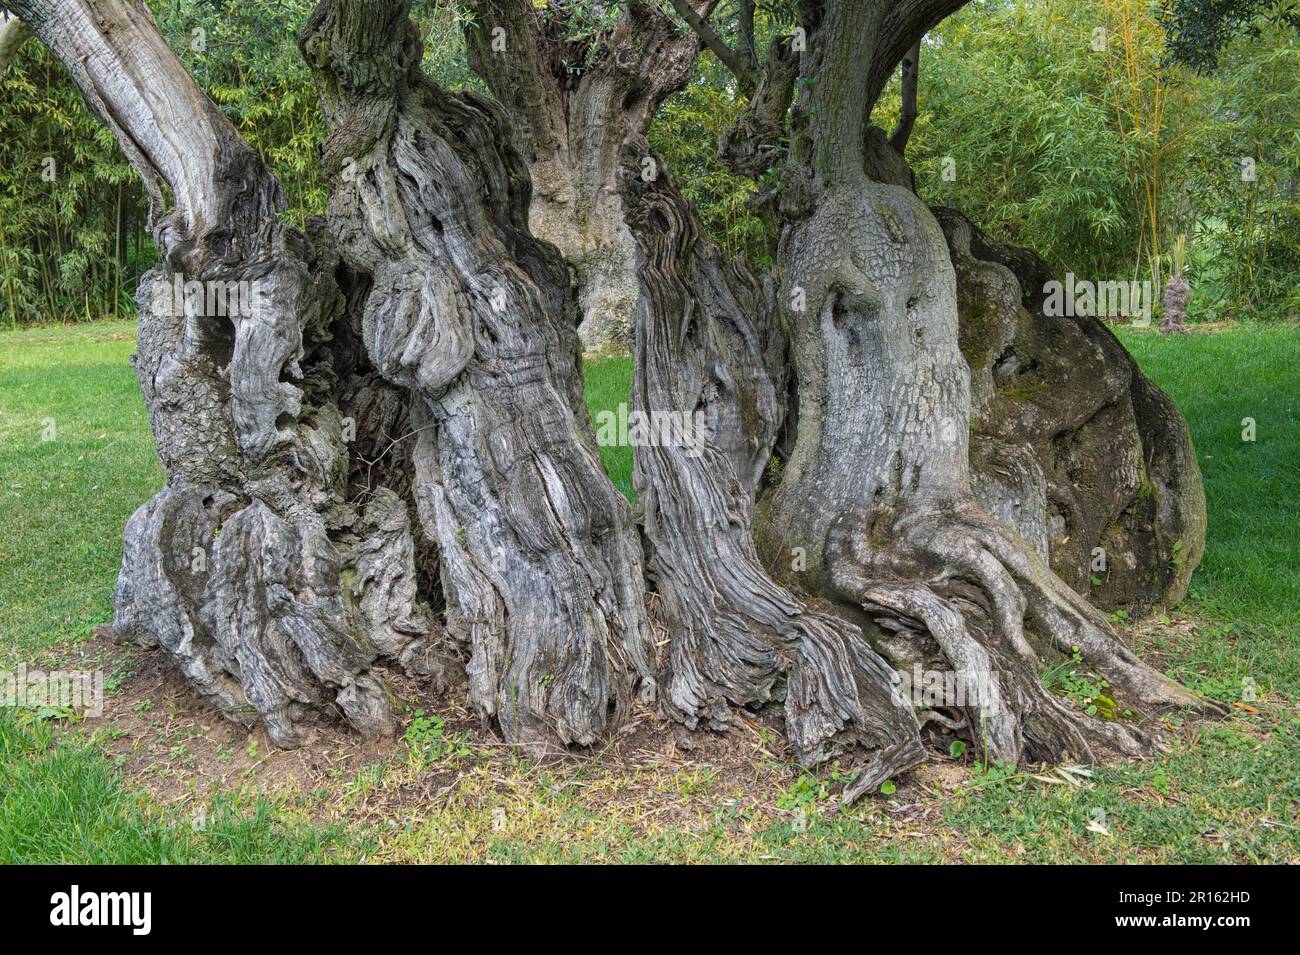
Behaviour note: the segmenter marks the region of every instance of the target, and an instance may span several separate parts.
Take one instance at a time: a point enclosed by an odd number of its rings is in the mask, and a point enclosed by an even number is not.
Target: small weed
[[[417,712],[405,731],[403,738],[412,762],[422,768],[442,760],[455,761],[471,754],[467,733],[448,735],[445,730],[445,720],[436,714],[426,715],[422,710]]]
[[[1090,715],[1109,720],[1133,716],[1130,710],[1121,711],[1111,694],[1109,682],[1084,668],[1084,660],[1078,646],[1072,646],[1069,659],[1047,667],[1042,676],[1042,682],[1049,691],[1072,701]]]
[[[787,790],[779,794],[777,801],[778,808],[787,810],[810,809],[829,796],[829,785],[811,774],[803,772]]]

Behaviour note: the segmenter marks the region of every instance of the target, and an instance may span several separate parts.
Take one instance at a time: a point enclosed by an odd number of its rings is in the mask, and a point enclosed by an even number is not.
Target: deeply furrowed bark
[[[346,263],[369,278],[363,325],[367,353],[383,377],[409,394],[415,441],[412,482],[421,524],[440,549],[449,631],[470,646],[470,700],[512,741],[539,746],[595,743],[626,715],[638,686],[646,698],[654,694],[639,551],[628,508],[600,468],[582,399],[575,326],[565,265],[554,248],[528,234],[529,177],[498,106],[478,96],[448,94],[419,73],[420,47],[403,2],[368,3],[330,0],[319,5],[299,43],[319,82],[330,131],[323,164],[333,184],[328,216]]]
[[[447,94],[419,73],[420,49],[403,1],[325,0],[300,40],[317,75],[331,134],[323,152],[332,188],[329,233],[301,234],[276,220],[280,187],[164,47],[146,9],[127,0],[20,2],[17,10],[66,64],[149,186],[162,265],[140,288],[143,317],[137,367],[169,485],[131,519],[117,597],[117,630],[141,643],[160,646],[227,713],[250,724],[261,719],[278,744],[300,740],[309,716],[339,709],[359,731],[375,736],[393,730],[393,699],[372,668],[381,657],[435,676],[438,635],[428,603],[436,563],[451,636],[468,647],[471,700],[511,741],[545,748],[592,744],[618,725],[637,691],[655,695],[639,548],[627,509],[600,468],[582,399],[574,305],[561,255],[529,234],[528,166],[513,146],[503,110],[478,96]],[[734,709],[782,701],[790,742],[802,761],[813,763],[853,745],[869,753],[850,798],[924,757],[913,709],[897,695],[897,677],[850,624],[777,585],[759,563],[751,537],[753,498],[782,418],[781,341],[771,317],[780,303],[799,377],[798,441],[764,511],[769,568],[861,611],[894,634],[878,644],[891,662],[957,670],[968,731],[986,754],[1008,760],[1094,756],[1098,747],[1147,752],[1155,742],[1130,726],[1093,720],[1067,707],[1041,686],[1043,662],[1057,649],[1076,647],[1134,708],[1200,702],[1120,647],[1105,620],[1049,569],[1033,524],[980,509],[970,468],[971,376],[960,352],[959,295],[1009,266],[984,239],[945,218],[945,231],[904,184],[907,165],[865,126],[862,65],[874,82],[896,18],[926,20],[944,3],[808,3],[804,98],[781,198],[780,295],[724,262],[639,136],[657,101],[690,75],[695,39],[673,31],[657,8],[634,2],[584,80],[560,99],[586,118],[565,128],[563,149],[584,157],[589,208],[636,238],[642,267],[634,409],[652,417],[702,414],[704,443],[638,445],[637,486],[645,510],[648,568],[663,597],[670,634],[665,708],[690,725],[726,725]],[[1161,490],[1147,510],[1131,502],[1101,519],[1070,513],[1079,541],[1135,535],[1154,508],[1170,509],[1196,535],[1190,448],[1163,438],[1179,431],[1176,410],[1134,370],[1093,412],[1126,416],[1141,436],[1138,470]],[[171,290],[154,279],[246,284],[258,295],[246,313],[170,307]],[[778,65],[767,100],[773,113],[788,96],[792,57]],[[1009,434],[993,434],[993,451],[975,458],[1025,460]],[[1105,422],[1068,422],[1086,458]],[[1001,506],[1022,487],[980,487],[979,501]],[[538,156],[556,137],[541,121],[525,134]],[[1043,500],[1065,478],[1041,461]],[[1169,554],[1170,541],[1157,539],[1136,560]],[[995,306],[1017,324],[1015,293]],[[771,160],[773,152],[736,153],[742,162]],[[1109,355],[1095,328],[1077,330]]]
[[[473,0],[474,21],[465,29],[471,64],[507,112],[514,141],[527,160],[534,185],[528,223],[533,234],[557,245],[574,274],[581,312],[580,333],[585,348],[622,349],[629,345],[636,312],[638,288],[634,268],[635,246],[625,224],[617,178],[620,151],[627,142],[645,135],[663,97],[689,82],[699,49],[694,34],[676,29],[656,5],[639,0],[626,4],[613,26],[599,36],[570,39],[564,35],[565,10],[555,5],[543,14],[528,0]]]
[[[433,630],[419,596],[411,555],[414,545],[405,508],[388,492],[350,501],[350,434],[372,443],[375,420],[349,406],[367,387],[336,375],[335,359],[346,360],[347,320],[329,242],[280,225],[275,215],[282,203],[279,185],[169,51],[144,5],[124,0],[25,0],[11,5],[67,68],[89,104],[111,129],[149,190],[153,226],[162,261],[139,287],[141,326],[136,365],[168,485],[128,522],[116,600],[118,634],[172,655],[188,679],[228,715],[249,725],[262,721],[277,744],[294,745],[310,716],[340,711],[364,735],[381,735],[394,729],[391,694],[370,667],[382,655],[417,664]]]
[[[1181,599],[1204,548],[1204,496],[1187,425],[1167,397],[1148,381],[1113,335],[1095,318],[1044,316],[1044,286],[1053,276],[1036,254],[992,241],[955,210],[936,209],[958,277],[959,345],[970,366],[972,388],[971,467],[976,498],[990,514],[1022,535],[1067,583],[1107,607],[1140,612]],[[735,174],[757,178],[784,158],[787,115],[799,65],[787,38],[778,38],[771,46],[746,109],[720,140],[719,156]],[[864,159],[869,178],[915,191],[914,176],[903,155],[916,83],[915,65],[904,59],[904,117],[892,137],[873,125],[864,130]],[[895,31],[920,29],[946,13],[952,3],[900,3],[884,16],[875,54],[887,63],[902,44]],[[774,185],[756,196],[758,209],[769,218],[779,190]],[[877,90],[880,68],[873,57],[869,90]]]
[[[856,782],[864,790],[925,759],[914,715],[897,691],[898,677],[866,644],[858,628],[809,607],[771,579],[760,564],[750,535],[754,495],[782,417],[775,383],[783,380],[784,340],[773,324],[773,302],[744,264],[727,265],[660,161],[658,175],[648,181],[640,175],[644,142],[625,149],[625,203],[640,252],[638,266],[642,292],[636,333],[633,409],[659,438],[635,445],[635,478],[649,548],[648,573],[664,603],[670,639],[665,706],[689,726],[726,727],[735,707],[753,707],[783,699],[787,737],[800,760],[813,765],[853,744],[871,754]],[[687,419],[698,429],[666,441],[664,423]]]
[[[980,510],[970,487],[971,386],[968,368],[959,349],[957,281],[945,236],[932,214],[905,185],[869,180],[864,170],[865,106],[858,77],[876,44],[885,4],[805,3],[810,52],[801,65],[808,82],[796,112],[790,164],[784,180],[779,260],[784,308],[798,380],[799,413],[796,445],[769,500],[761,533],[766,561],[780,576],[862,608],[900,636],[881,644],[885,654],[901,666],[916,663],[956,674],[973,742],[992,757],[1010,761],[1094,757],[1100,748],[1147,753],[1155,743],[1133,727],[1086,717],[1050,695],[1038,679],[1050,648],[1078,651],[1133,707],[1200,706],[1195,695],[1137,662],[1116,640],[1107,622],[1054,574],[1026,543]],[[807,553],[807,569],[791,566],[791,553]]]

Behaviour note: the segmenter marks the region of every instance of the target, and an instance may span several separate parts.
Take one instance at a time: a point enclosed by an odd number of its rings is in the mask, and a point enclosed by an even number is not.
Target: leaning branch
[[[902,64],[901,91],[901,109],[898,124],[890,138],[890,145],[901,155],[905,155],[906,147],[917,118],[917,102],[919,61],[921,41],[918,39],[904,58]]]
[[[758,73],[751,62],[747,62],[740,54],[730,48],[727,44],[706,21],[705,17],[714,5],[713,1],[707,4],[704,17],[686,0],[671,0],[672,7],[692,31],[699,37],[701,41],[728,69],[736,78],[743,92],[748,96],[758,85]]]
[[[151,219],[161,251],[217,262],[241,257],[236,247],[271,223],[282,200],[279,186],[253,150],[240,138],[231,124],[193,80],[162,37],[147,7],[132,0],[10,0],[9,7],[66,68],[92,110],[103,120],[146,185],[151,201]],[[171,211],[163,217],[163,184],[171,193]],[[220,187],[226,181],[241,181],[246,187],[235,191]]]
[[[874,104],[903,59],[916,43],[943,20],[967,4],[971,0],[900,0],[884,17],[868,71],[868,104]]]

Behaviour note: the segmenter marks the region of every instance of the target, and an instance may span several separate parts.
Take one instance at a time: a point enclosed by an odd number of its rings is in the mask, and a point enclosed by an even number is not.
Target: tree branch
[[[240,245],[255,244],[284,201],[278,183],[226,118],[198,86],[163,39],[146,5],[126,0],[11,0],[10,7],[66,68],[91,109],[108,125],[126,156],[145,183],[151,199],[151,220],[160,249],[178,268],[184,261],[205,262],[238,260],[253,251]],[[163,217],[162,182],[172,190],[173,208]],[[222,187],[233,180],[245,184],[239,191]]]
[[[743,44],[743,51],[748,57],[751,64],[758,66],[757,51],[755,44],[755,22],[756,4],[755,0],[740,0],[739,19],[739,29]]]
[[[566,137],[562,127],[564,112],[563,98],[553,64],[556,54],[552,38],[547,36],[538,12],[529,0],[468,0],[475,19],[464,27],[470,68],[483,80],[511,117],[512,133],[517,146],[529,162],[562,147]]]
[[[757,179],[778,163],[783,152],[782,141],[786,133],[786,121],[799,68],[799,55],[791,50],[789,37],[773,39],[759,73],[758,83],[749,96],[749,101],[733,125],[724,131],[719,139],[718,158],[734,174]]]
[[[748,96],[758,85],[758,73],[754,66],[729,47],[687,0],[670,0],[673,8],[707,48],[721,61],[736,78],[743,92]],[[706,8],[706,14],[714,5],[711,1]]]
[[[874,104],[909,50],[943,20],[970,2],[970,0],[901,0],[885,15],[868,69],[868,110]]]
[[[818,184],[815,191],[828,190],[862,177],[864,135],[871,104],[862,70],[882,41],[882,32],[889,4],[881,0],[853,3],[842,0],[804,0],[802,15],[808,49],[799,59],[801,89],[797,101],[791,138],[791,159]]]
[[[902,61],[901,108],[898,124],[890,138],[890,145],[901,155],[905,155],[906,147],[917,118],[917,101],[919,62],[921,42],[918,38]]]

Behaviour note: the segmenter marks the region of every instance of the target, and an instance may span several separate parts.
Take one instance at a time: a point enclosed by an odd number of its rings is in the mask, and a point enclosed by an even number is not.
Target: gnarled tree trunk
[[[692,430],[678,439],[641,442],[635,448],[635,482],[643,512],[650,578],[664,603],[670,640],[665,705],[685,725],[727,726],[734,707],[755,707],[782,700],[788,740],[803,763],[817,763],[853,744],[871,755],[854,784],[860,792],[925,759],[910,703],[898,691],[899,678],[864,641],[858,627],[813,608],[771,579],[758,560],[751,534],[753,500],[783,417],[784,337],[777,331],[770,286],[763,289],[744,263],[726,264],[663,165],[649,182],[639,174],[646,144],[630,143],[625,152],[625,203],[639,249],[638,266],[642,292],[635,339],[633,409],[657,436],[671,432],[661,423],[690,420]]]
[[[626,142],[645,136],[662,98],[689,82],[697,58],[698,42],[690,31],[677,30],[657,6],[638,0],[626,4],[609,26],[596,26],[592,36],[566,37],[566,27],[575,14],[556,4],[540,10],[528,0],[473,0],[475,20],[465,31],[471,64],[509,114],[513,139],[527,160],[534,187],[528,221],[533,234],[557,245],[572,271],[578,290],[581,338],[585,348],[622,350],[630,345],[639,292],[635,270],[635,246],[626,225],[618,182],[619,153]]]
[[[1144,612],[1154,605],[1180,601],[1203,552],[1206,522],[1204,492],[1187,425],[1169,399],[1150,382],[1111,332],[1097,318],[1044,315],[1042,305],[1050,271],[1034,253],[996,243],[952,209],[936,209],[958,277],[959,342],[972,378],[971,466],[976,496],[983,509],[1020,535],[1070,587],[1106,607]]]
[[[129,0],[64,0],[20,5],[17,11],[64,63],[147,183],[163,264],[141,284],[141,336],[136,363],[168,485],[129,522],[114,625],[122,635],[172,654],[188,679],[228,714],[249,724],[263,721],[277,744],[295,744],[313,716],[339,710],[363,734],[391,732],[395,703],[373,666],[385,657],[438,680],[432,585],[441,582],[451,636],[468,644],[471,699],[513,740],[541,745],[590,744],[619,722],[637,691],[653,695],[639,549],[626,504],[601,471],[582,400],[569,280],[559,255],[527,234],[528,178],[497,109],[481,98],[449,96],[419,75],[419,46],[404,3],[323,3],[304,34],[303,47],[319,76],[332,131],[324,156],[335,185],[329,217],[345,263],[322,227],[309,237],[279,224],[280,187],[167,49],[145,7]],[[213,289],[234,299],[214,308]]]
[[[601,469],[584,406],[568,277],[556,249],[528,234],[529,178],[500,108],[479,96],[449,94],[421,74],[418,35],[407,19],[408,3],[327,0],[317,8],[299,42],[318,79],[330,131],[322,156],[333,186],[328,216],[345,262],[364,278],[362,330],[367,352],[379,374],[409,397],[415,442],[411,483],[422,528],[438,547],[450,632],[470,646],[470,699],[499,725],[506,739],[534,745],[591,745],[623,719],[636,691],[654,696],[639,549],[628,507]]]
[[[799,398],[798,439],[778,485],[771,494],[761,532],[768,565],[806,589],[858,606],[899,636],[881,643],[888,658],[954,674],[972,740],[990,756],[1015,763],[1028,759],[1091,758],[1100,746],[1132,753],[1149,751],[1154,743],[1134,727],[1088,717],[1049,694],[1038,677],[1051,654],[1076,648],[1133,708],[1201,704],[1195,695],[1141,664],[1117,641],[1105,619],[1057,577],[1030,545],[982,510],[973,495],[970,465],[971,382],[959,345],[957,279],[945,236],[930,210],[905,186],[870,179],[864,170],[868,75],[890,4],[804,3],[809,54],[802,59],[803,93],[796,104],[791,157],[783,180],[779,261],[784,315],[790,327]],[[797,549],[808,554],[806,569],[791,569],[789,555]]]
[[[13,7],[70,71],[92,109],[107,123],[147,186],[161,263],[140,285],[141,333],[135,362],[168,484],[129,521],[116,599],[118,633],[173,655],[188,679],[229,715],[251,725],[261,719],[277,744],[292,745],[312,713],[341,711],[362,734],[380,735],[394,727],[391,695],[371,667],[380,656],[412,660],[432,630],[418,593],[411,557],[414,545],[404,511],[385,493],[366,500],[349,497],[349,434],[389,422],[347,418],[348,404],[365,386],[339,378],[334,357],[348,348],[344,300],[334,280],[336,259],[327,242],[285,227],[275,217],[282,203],[279,185],[169,51],[145,6],[128,0],[28,0]],[[376,599],[377,577],[366,569],[383,553],[383,599]]]
[[[779,140],[796,70],[803,76],[776,213],[781,233],[775,282],[725,263],[641,135],[660,99],[688,79],[698,46],[651,4],[630,3],[575,81],[561,71],[564,47],[525,2],[483,3],[471,41],[478,67],[516,115],[477,95],[446,93],[420,73],[421,49],[404,0],[323,0],[299,40],[319,85],[330,132],[322,156],[331,191],[328,221],[301,233],[279,223],[280,186],[168,51],[145,7],[130,0],[22,0],[14,8],[63,62],[147,183],[162,264],[142,283],[138,371],[168,485],[129,522],[114,624],[123,635],[172,654],[189,680],[235,719],[264,722],[277,744],[296,743],[313,716],[338,710],[363,734],[391,732],[395,702],[375,668],[385,658],[437,680],[444,639],[467,649],[471,702],[512,741],[543,749],[596,743],[665,678],[665,708],[688,725],[726,725],[734,708],[781,702],[794,750],[808,764],[851,746],[868,754],[850,797],[924,758],[916,712],[886,662],[954,671],[965,700],[922,717],[958,724],[987,755],[1011,761],[1151,750],[1154,742],[1133,726],[1090,718],[1048,693],[1038,677],[1047,658],[1074,647],[1134,707],[1202,702],[1129,655],[1100,615],[1048,566],[1073,573],[1092,540],[1139,563],[1172,556],[1172,533],[1199,541],[1199,480],[1177,415],[1098,325],[1026,323],[1036,261],[990,243],[957,216],[933,213],[914,195],[901,153],[866,122],[885,75],[955,0],[804,2],[807,51],[778,40],[761,78],[742,67],[755,109],[723,151],[755,169],[786,154]],[[620,283],[639,267],[634,410],[687,424],[679,442],[638,442],[636,461],[650,576],[664,600],[671,641],[659,675],[645,614],[641,550],[628,507],[602,471],[583,404],[576,302],[562,255],[527,227],[554,219],[575,242],[596,216],[617,246]],[[1051,335],[1105,372],[1092,401],[1004,403],[1048,362]],[[1118,491],[1101,506],[1070,496],[1080,474],[1097,474],[1112,446],[1128,454]],[[786,413],[785,335],[798,395],[795,443],[779,476],[766,466]],[[541,202],[531,201],[529,163],[545,182]],[[1186,575],[1170,570],[1157,587],[1176,594]],[[975,311],[990,324],[987,336],[971,335]]]

